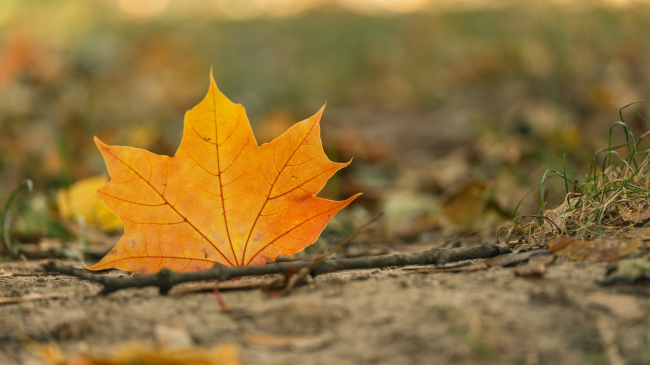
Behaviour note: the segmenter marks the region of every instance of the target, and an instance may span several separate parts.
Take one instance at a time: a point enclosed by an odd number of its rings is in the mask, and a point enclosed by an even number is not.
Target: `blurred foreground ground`
[[[542,279],[515,278],[510,268],[496,268],[479,272],[426,274],[398,269],[352,271],[319,276],[311,284],[297,288],[289,297],[271,298],[258,289],[229,291],[221,294],[232,310],[225,313],[219,309],[213,293],[214,282],[201,283],[202,292],[196,292],[197,284],[182,284],[168,296],[160,296],[155,289],[127,290],[107,296],[96,296],[99,286],[58,275],[0,277],[0,290],[14,295],[59,293],[60,298],[0,306],[0,363],[5,364],[43,364],[42,358],[27,350],[25,337],[43,344],[54,341],[68,354],[83,353],[99,356],[120,356],[120,345],[127,344],[156,353],[184,343],[195,353],[218,344],[234,343],[243,364],[458,364],[624,364],[647,364],[650,360],[648,329],[649,290],[648,285],[601,287],[593,281],[604,273],[606,264],[574,262],[559,258]],[[35,267],[18,263],[0,267],[18,274],[37,274]],[[225,283],[221,287],[251,284],[249,279]],[[268,277],[254,279],[268,282]],[[133,364],[125,361],[114,364]]]

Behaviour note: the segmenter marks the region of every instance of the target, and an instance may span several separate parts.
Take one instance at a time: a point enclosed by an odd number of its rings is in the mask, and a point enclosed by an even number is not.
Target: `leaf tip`
[[[96,136],[93,137],[95,143],[100,150],[103,148],[104,149],[105,149],[109,146],[103,142]]]
[[[326,106],[326,102],[318,111],[318,112],[308,119],[308,120],[312,121],[312,125],[314,124],[318,125],[319,124],[323,113]]]
[[[359,192],[345,200],[339,202],[342,203],[341,209],[345,208],[347,206],[351,203],[357,198],[364,194],[361,192]]]
[[[211,87],[216,87],[216,82],[213,75],[213,66],[211,66],[210,73],[210,83]]]
[[[96,271],[96,269],[92,269],[94,268],[92,267],[97,265],[88,266],[85,262],[85,261],[82,260],[82,263],[85,269],[88,270],[92,271]]]

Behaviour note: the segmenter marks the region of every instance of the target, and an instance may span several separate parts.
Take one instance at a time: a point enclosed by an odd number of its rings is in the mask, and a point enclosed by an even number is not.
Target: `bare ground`
[[[169,296],[160,296],[155,289],[134,289],[97,297],[100,286],[62,275],[0,276],[0,292],[3,297],[40,293],[71,292],[65,297],[0,305],[0,364],[41,364],[42,360],[25,349],[20,340],[27,337],[42,344],[54,340],[68,353],[103,350],[131,341],[156,342],[154,333],[157,326],[171,324],[184,326],[197,344],[207,346],[234,342],[240,349],[240,358],[244,364],[508,364],[596,364],[617,363],[642,364],[650,362],[649,330],[647,313],[650,308],[650,287],[645,285],[601,287],[593,280],[604,273],[607,264],[574,262],[559,257],[548,269],[544,278],[530,279],[515,277],[511,268],[492,268],[488,271],[426,274],[397,268],[325,274],[296,289],[288,297],[272,298],[258,289],[223,291],[223,298],[233,309],[221,311],[212,292],[189,291],[193,284],[176,287]],[[34,265],[3,264],[4,272],[34,272]]]

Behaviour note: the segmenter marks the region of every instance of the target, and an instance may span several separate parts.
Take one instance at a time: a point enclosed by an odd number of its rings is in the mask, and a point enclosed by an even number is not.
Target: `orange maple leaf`
[[[359,194],[340,202],[315,197],[332,175],[350,163],[334,163],[327,158],[322,148],[319,123],[324,107],[316,115],[296,124],[281,136],[269,143],[258,147],[243,107],[233,103],[219,91],[211,74],[209,91],[203,101],[186,113],[182,142],[174,157],[156,155],[146,150],[129,147],[109,146],[94,138],[105,160],[111,177],[110,182],[98,190],[97,194],[125,224],[125,233],[112,250],[98,263],[87,268],[91,270],[118,268],[136,273],[154,273],[163,268],[179,271],[192,271],[210,268],[216,263],[228,266],[263,264],[281,254],[288,256],[302,250],[315,241],[332,217],[356,198]]]

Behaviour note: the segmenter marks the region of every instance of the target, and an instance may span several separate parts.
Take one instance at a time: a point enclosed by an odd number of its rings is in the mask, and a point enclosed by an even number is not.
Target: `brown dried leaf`
[[[529,278],[534,277],[542,277],[545,272],[546,266],[543,261],[537,260],[531,260],[525,264],[514,268],[513,272],[516,276]]]
[[[650,228],[634,228],[629,236],[631,238],[636,238],[642,240],[650,240]]]
[[[559,238],[552,241],[548,244],[548,250],[553,253],[557,252],[566,248],[574,242],[574,239],[570,238]]]
[[[554,261],[555,257],[555,256],[548,254],[550,255],[537,255],[530,258],[529,262],[540,262],[544,264],[544,265],[548,265]]]
[[[450,196],[444,201],[442,211],[444,216],[450,220],[455,225],[464,229],[472,229],[476,223],[485,211],[485,207],[484,196],[487,190],[487,186],[481,182],[468,182],[461,189],[454,194]]]
[[[650,218],[650,208],[646,208],[646,209],[639,211],[632,211],[628,213],[621,212],[621,217],[625,222],[634,223],[640,223],[646,221]]]
[[[617,239],[607,239],[591,241],[579,241],[571,239],[560,239],[552,242],[549,246],[549,250],[559,256],[564,256],[579,261],[609,261],[618,259],[625,256],[635,250],[641,245],[641,241],[637,239],[629,239],[625,240]]]
[[[566,230],[566,216],[569,206],[566,200],[564,202],[554,209],[545,211],[544,216],[548,218],[554,225],[545,220],[544,223],[544,231],[549,232],[553,232],[559,234]],[[572,198],[570,201],[572,205],[575,205],[577,198]],[[558,232],[558,227],[562,232]]]

